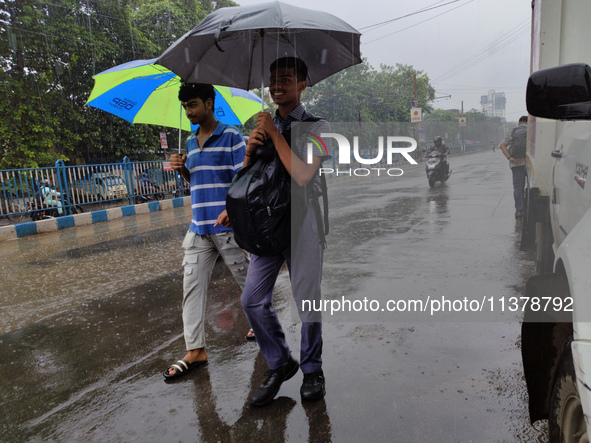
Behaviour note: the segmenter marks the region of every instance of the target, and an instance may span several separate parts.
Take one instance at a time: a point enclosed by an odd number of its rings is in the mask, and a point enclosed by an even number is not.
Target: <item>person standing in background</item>
[[[527,126],[528,116],[523,116],[519,118],[518,126],[511,131],[500,144],[500,149],[508,160],[512,173],[514,194],[515,212],[515,218],[519,218],[523,217],[524,206],[525,184],[526,171],[525,166],[526,147],[527,137]]]

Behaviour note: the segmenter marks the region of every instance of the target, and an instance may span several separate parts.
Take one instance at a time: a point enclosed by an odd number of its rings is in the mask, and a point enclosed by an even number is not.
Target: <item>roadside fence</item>
[[[164,198],[166,192],[178,197],[190,194],[188,185],[177,172],[172,170],[168,162],[160,161],[131,162],[126,156],[121,163],[78,166],[67,166],[60,160],[52,167],[5,170],[0,170],[0,216],[6,216],[13,221],[20,221],[26,214],[35,220],[44,218],[48,214],[60,216],[84,212],[85,205],[120,200],[128,200],[130,205]]]

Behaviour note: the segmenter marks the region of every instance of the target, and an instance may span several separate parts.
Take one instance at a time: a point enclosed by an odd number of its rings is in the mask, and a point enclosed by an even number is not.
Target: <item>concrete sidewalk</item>
[[[103,222],[123,217],[160,211],[191,205],[191,200],[190,196],[182,197],[133,205],[124,206],[85,213],[22,223],[0,227],[0,241],[5,241],[32,235]]]

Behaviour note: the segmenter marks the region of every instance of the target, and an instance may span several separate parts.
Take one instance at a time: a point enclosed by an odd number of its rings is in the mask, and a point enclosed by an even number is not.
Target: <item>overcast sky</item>
[[[362,0],[281,0],[285,3],[306,8],[326,11],[344,20],[361,32],[361,53],[376,70],[381,64],[394,65],[398,63],[409,65],[428,74],[438,98],[451,94],[451,98],[435,100],[435,108],[459,109],[463,100],[464,111],[474,108],[481,111],[480,96],[487,94],[490,89],[505,93],[507,100],[507,120],[514,121],[526,113],[525,102],[525,88],[529,73],[531,0]],[[367,27],[413,13],[420,9],[434,9],[373,28]],[[242,6],[264,3],[264,0],[235,0]]]

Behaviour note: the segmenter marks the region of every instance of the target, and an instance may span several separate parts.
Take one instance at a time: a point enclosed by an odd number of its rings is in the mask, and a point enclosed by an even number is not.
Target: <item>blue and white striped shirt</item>
[[[225,210],[225,200],[228,189],[233,178],[242,167],[245,153],[245,144],[242,134],[236,127],[219,122],[212,135],[205,140],[201,150],[197,141],[197,130],[188,137],[186,144],[187,159],[186,166],[190,173],[191,196],[192,210],[193,215],[190,230],[200,235],[230,231],[231,229],[221,226],[213,227],[220,213]]]

